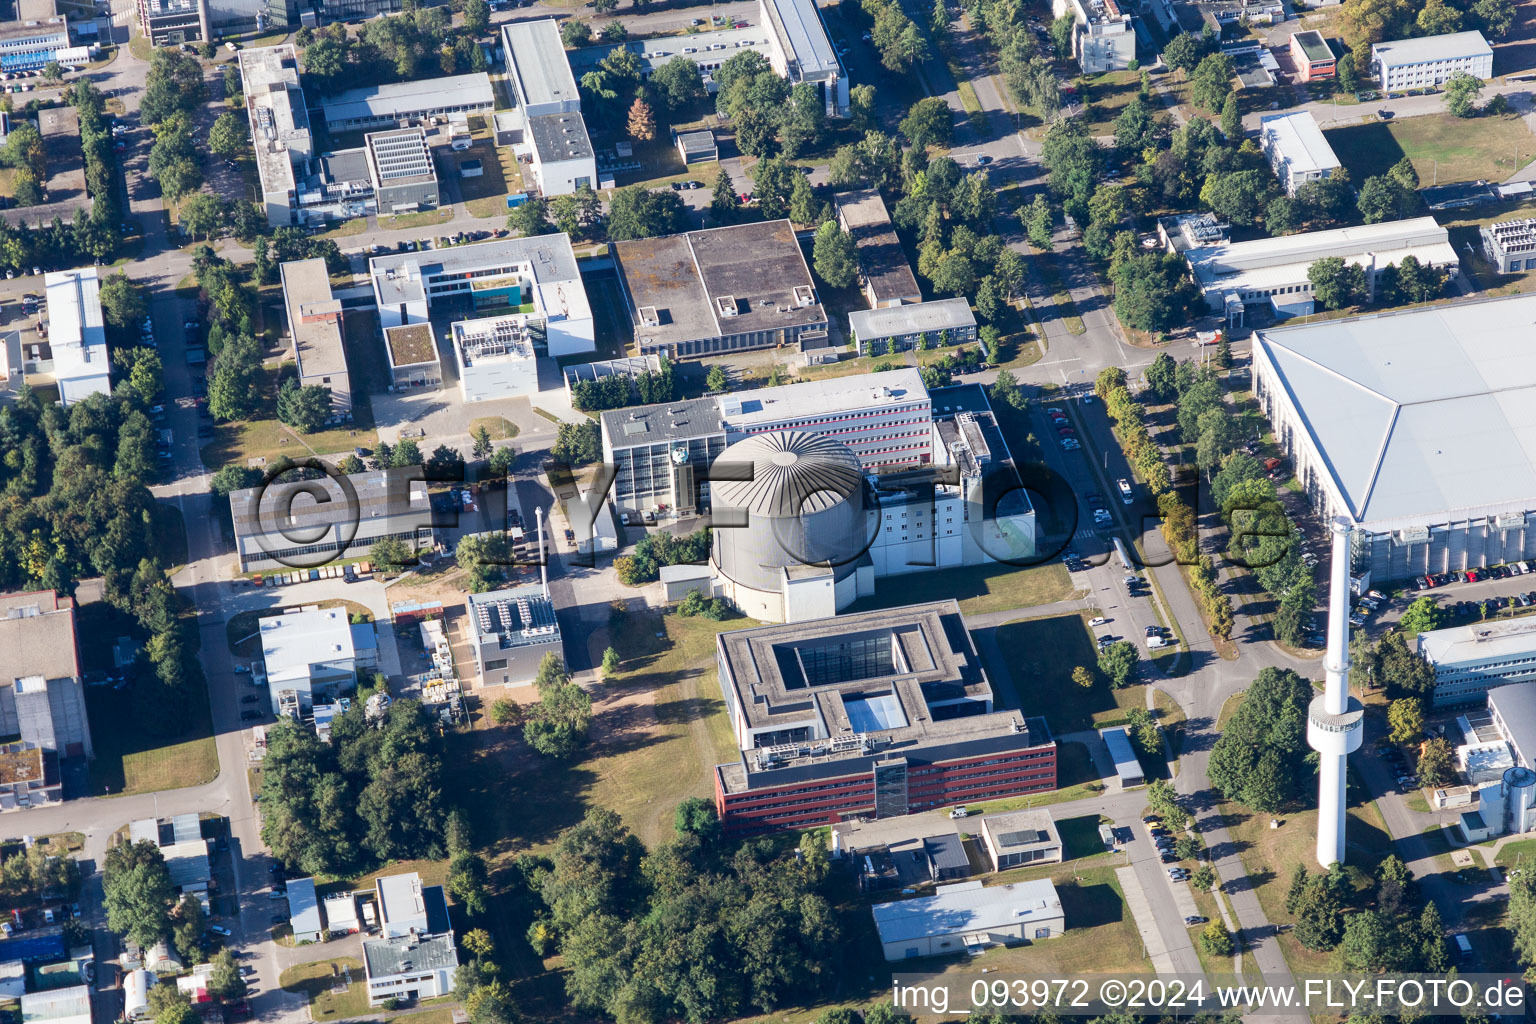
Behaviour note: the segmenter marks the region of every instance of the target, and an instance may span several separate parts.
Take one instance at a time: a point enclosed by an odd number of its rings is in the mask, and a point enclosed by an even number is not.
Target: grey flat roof
[[[530,264],[536,285],[579,280],[579,269],[567,234],[554,233],[532,237],[511,238],[420,252],[397,253],[371,258],[369,266],[380,302],[391,304],[421,298],[421,278],[522,263]]]
[[[921,297],[920,289],[878,190],[866,189],[837,195],[835,199],[840,216],[856,244],[860,267],[877,302]]]
[[[604,433],[613,448],[624,448],[713,435],[724,435],[725,429],[717,401],[711,397],[605,411],[600,415]]]
[[[1122,780],[1140,779],[1143,775],[1143,771],[1125,730],[1119,726],[1100,730],[1100,734],[1115,764],[1117,773]]]
[[[1028,849],[1044,846],[1060,846],[1060,839],[1049,812],[1045,810],[1022,809],[985,816],[981,820],[982,831],[991,839],[992,844],[1001,851]]]
[[[684,151],[690,153],[699,153],[717,150],[717,144],[713,132],[708,130],[683,133],[678,136],[678,141]]]
[[[0,595],[0,680],[7,682],[23,677],[40,676],[46,679],[71,678],[80,675],[73,603],[67,598],[61,599],[52,591],[34,591]]]
[[[528,122],[529,132],[541,162],[591,158],[594,154],[583,116],[580,111],[574,111],[529,117]]]
[[[480,72],[425,80],[365,87],[349,90],[321,102],[327,124],[369,117],[399,117],[414,116],[424,111],[448,107],[475,105],[494,108],[494,94],[488,74]]]
[[[1536,359],[1532,359],[1532,333],[1536,320],[1536,294],[1516,296],[1255,332],[1255,346],[1275,369],[1281,385],[1325,463],[1337,493],[1358,521],[1400,520],[1459,512],[1523,511],[1536,505]]]
[[[1053,884],[1048,878],[1002,885],[984,886],[979,880],[938,887],[934,896],[878,904],[871,908],[881,942],[888,943],[926,937],[975,932],[984,933],[994,929],[1013,928],[1022,922],[1048,920],[1062,917],[1061,903]]]
[[[1536,754],[1536,682],[1523,682],[1496,687],[1488,691],[1488,705],[1503,722],[1507,731],[1506,738],[1526,760]]]
[[[348,373],[342,332],[340,302],[333,297],[324,260],[316,258],[280,264],[280,273],[286,310],[300,374],[306,377]],[[334,317],[334,320],[305,321],[306,316]]]
[[[362,147],[342,150],[336,150],[319,156],[318,160],[322,168],[322,175],[331,183],[356,182],[372,186],[372,175],[366,149]]]
[[[508,58],[508,66],[519,89],[519,106],[555,103],[579,105],[580,100],[576,82],[567,59],[556,21],[552,17],[533,21],[512,22],[502,26],[502,39]]]
[[[389,977],[410,972],[434,971],[459,965],[452,934],[442,934],[424,938],[408,936],[392,939],[376,939],[363,942],[367,974],[371,978]]]
[[[780,40],[787,57],[797,65],[801,76],[817,72],[837,71],[840,66],[821,19],[815,0],[765,0],[765,6],[771,23]]]
[[[623,281],[636,309],[655,308],[661,323],[636,325],[636,334],[661,343],[682,342],[826,323],[825,312],[815,293],[808,266],[790,222],[786,219],[714,228],[655,238],[615,242],[611,247]],[[803,307],[797,303],[795,289],[807,289],[812,301]],[[734,314],[721,313],[721,305],[734,310]]]
[[[313,878],[297,878],[286,881],[292,930],[296,936],[321,930],[323,926]]]
[[[279,508],[293,520],[282,528],[291,532],[381,517],[406,516],[423,526],[430,526],[430,510],[421,466],[349,474],[348,480],[357,497],[355,507],[349,500],[336,500],[339,489],[334,483],[280,479],[267,486],[239,490],[230,495],[236,536],[247,536],[262,530],[280,534],[276,521]],[[317,492],[329,495],[331,500],[317,501],[312,497]]]
[[[970,863],[958,834],[944,834],[925,838],[922,842],[923,849],[935,869],[942,871],[947,869],[962,868],[969,870]]]
[[[1490,658],[1536,653],[1536,618],[1524,617],[1509,620],[1477,622],[1419,633],[1417,638],[1418,650],[1433,666],[1466,662],[1484,661]]]
[[[855,311],[849,314],[849,323],[858,338],[865,340],[898,336],[918,332],[938,332],[942,330],[973,326],[977,323],[967,300],[957,297],[897,306]]]
[[[1491,47],[1478,30],[1374,43],[1372,50],[1373,57],[1384,62],[1388,67],[1493,54]]]
[[[1334,54],[1321,33],[1315,30],[1307,30],[1293,34],[1293,38],[1303,51],[1308,60],[1312,62],[1325,61],[1334,59]]]

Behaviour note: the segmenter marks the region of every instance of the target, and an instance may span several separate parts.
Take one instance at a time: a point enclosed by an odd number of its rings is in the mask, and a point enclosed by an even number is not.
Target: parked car
[[[233,934],[230,929],[221,925],[210,925],[208,930],[216,934],[225,937],[229,937]]]
[[[1202,925],[1208,923],[1208,918],[1200,915],[1192,915],[1185,918],[1185,924],[1188,926]]]
[[[258,720],[263,717],[260,712],[253,710],[243,711],[240,717],[244,721],[251,721]]]

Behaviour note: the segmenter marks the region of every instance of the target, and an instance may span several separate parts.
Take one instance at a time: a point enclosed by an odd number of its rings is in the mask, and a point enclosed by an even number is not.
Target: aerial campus
[[[1304,1022],[1519,1014],[1536,953],[1536,353],[1536,7],[1511,0],[667,0],[6,0],[0,24],[0,1016],[22,1024],[720,1022],[844,1024],[1048,1017],[1264,1016]],[[1314,981],[1410,977],[1471,985],[1472,1005],[1315,1000]]]

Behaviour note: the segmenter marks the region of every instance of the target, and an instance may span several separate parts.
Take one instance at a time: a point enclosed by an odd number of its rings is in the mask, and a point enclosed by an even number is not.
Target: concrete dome
[[[825,511],[861,492],[865,473],[849,447],[825,435],[800,431],[787,431],[754,435],[728,447],[714,462],[713,467],[752,466],[752,479],[714,482],[712,470],[711,494],[713,507],[745,509],[752,517],[789,518]]]

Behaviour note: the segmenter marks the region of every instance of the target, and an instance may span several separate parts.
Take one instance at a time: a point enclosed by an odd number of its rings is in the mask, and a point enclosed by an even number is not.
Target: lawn
[[[1257,813],[1229,803],[1220,808],[1232,841],[1239,853],[1267,920],[1273,923],[1294,923],[1294,919],[1285,909],[1285,898],[1295,864],[1302,863],[1315,872],[1316,810],[1312,808],[1278,816],[1282,824],[1278,829],[1269,828],[1271,814]],[[1391,840],[1378,809],[1359,785],[1353,771],[1349,773],[1347,834],[1349,842],[1350,869],[1372,877],[1376,864],[1391,851]],[[1294,931],[1288,930],[1277,936],[1292,971],[1321,973],[1333,969],[1333,954],[1308,951],[1297,942]]]
[[[326,231],[320,233],[315,237],[327,239],[338,239],[362,234],[368,230],[368,219],[364,217],[358,217],[343,221]]]
[[[310,1017],[317,1021],[336,1020],[362,1016],[369,1012],[366,983],[361,964],[356,958],[339,957],[333,959],[296,966],[282,972],[279,983],[286,990],[304,995],[310,1000]]]
[[[1501,847],[1495,858],[1495,865],[1502,867],[1516,867],[1525,862],[1536,863],[1536,839],[1524,839],[1510,842]]]
[[[715,636],[720,631],[753,627],[756,622],[742,618],[721,622],[636,610],[624,615],[610,644],[624,656],[620,670],[594,696],[594,725],[589,749],[578,762],[567,764],[529,758],[518,730],[491,726],[477,732],[477,750],[461,744],[462,756],[470,762],[456,767],[477,831],[492,854],[547,848],[560,830],[578,821],[590,806],[613,809],[650,846],[670,835],[674,808],[685,797],[711,795],[713,766],[735,759],[738,752],[724,714],[724,705],[715,678]]]
[[[1080,118],[1090,135],[1097,136],[1113,135],[1114,131],[1114,122],[1127,105],[1138,95],[1140,88],[1140,71],[1121,70],[1086,77],[1089,100],[1085,116]]]
[[[458,178],[459,189],[467,211],[474,217],[506,216],[505,197],[511,192],[523,190],[522,182],[510,147],[497,148],[488,137],[479,139],[468,149],[454,153],[451,158],[460,167],[465,160],[479,159],[484,172],[478,177]]]
[[[1080,665],[1094,669],[1097,659],[1093,636],[1086,624],[1094,611],[1013,621],[997,628],[995,638],[1006,666],[988,666],[994,685],[1002,690],[1009,675],[1018,691],[1008,705],[1020,707],[1026,714],[1044,714],[1055,735],[1098,727],[1106,723],[1120,721],[1130,708],[1145,707],[1145,690],[1140,684],[1115,690],[1100,678],[1086,690],[1071,680],[1072,669]]]
[[[862,611],[951,598],[957,599],[962,612],[968,615],[1033,607],[1068,599],[1075,596],[1065,565],[1057,563],[1021,568],[994,563],[890,576],[876,581],[876,595],[856,601],[849,611]]]
[[[515,438],[519,432],[519,428],[510,421],[502,417],[491,416],[487,417],[479,417],[471,421],[468,432],[472,435],[483,426],[492,440],[505,440]]]
[[[219,773],[219,762],[206,700],[195,701],[193,725],[182,736],[163,738],[152,736],[140,726],[124,727],[138,720],[131,689],[119,691],[107,686],[86,687],[87,707],[95,756],[90,765],[91,795],[133,795],[200,785],[213,780]]]
[[[451,209],[432,209],[378,218],[380,229],[395,230],[430,226],[434,226],[452,218],[453,213]]]
[[[299,460],[307,456],[346,452],[360,444],[370,445],[375,438],[370,407],[362,393],[354,393],[354,420],[352,424],[325,429],[309,434],[298,434],[276,418],[276,393],[279,374],[267,369],[256,417],[248,420],[217,423],[214,428],[214,438],[200,450],[203,464],[212,470],[231,463],[248,465],[252,459],[272,460],[285,455]]]
[[[1503,181],[1536,155],[1536,139],[1518,114],[1458,119],[1447,112],[1333,129],[1325,133],[1328,142],[1356,185],[1371,176],[1384,173],[1405,155],[1411,159],[1422,185],[1476,180]]]

